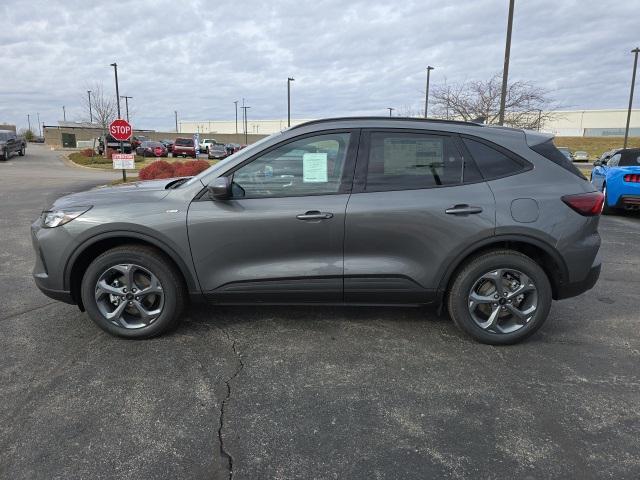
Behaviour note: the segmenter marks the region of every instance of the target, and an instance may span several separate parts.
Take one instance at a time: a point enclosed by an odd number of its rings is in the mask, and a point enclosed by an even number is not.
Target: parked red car
[[[197,158],[197,151],[196,146],[192,138],[177,138],[174,143],[172,154],[173,157],[180,157],[178,156],[186,157],[188,156],[193,158]]]
[[[168,150],[161,142],[153,141],[143,141],[136,149],[136,154],[145,157],[168,157]]]

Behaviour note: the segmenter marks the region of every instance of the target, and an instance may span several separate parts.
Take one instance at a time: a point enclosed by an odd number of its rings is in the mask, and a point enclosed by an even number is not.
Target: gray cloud
[[[0,35],[0,120],[25,126],[27,112],[51,124],[62,118],[62,105],[66,105],[68,119],[82,119],[81,102],[87,86],[102,81],[107,92],[113,92],[113,73],[108,64],[118,61],[121,94],[131,95],[135,125],[142,128],[171,129],[175,109],[183,119],[233,119],[233,101],[245,97],[253,118],[283,118],[286,114],[286,77],[294,76],[292,109],[295,118],[359,114],[385,114],[385,107],[420,109],[423,100],[426,64],[437,66],[431,77],[434,84],[489,77],[502,68],[507,0],[433,1],[352,1],[322,0],[311,3],[296,1],[120,1],[116,2],[3,0]],[[631,50],[638,42],[636,25],[640,7],[634,0],[616,2],[540,0],[516,3],[510,79],[525,79],[549,90],[558,104],[568,108],[625,108],[632,64]]]

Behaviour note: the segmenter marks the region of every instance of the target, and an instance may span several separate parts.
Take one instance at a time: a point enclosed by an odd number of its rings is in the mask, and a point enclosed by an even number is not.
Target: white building
[[[218,133],[225,134],[244,133],[242,119],[238,118],[237,126],[235,119],[229,120],[216,120],[194,121],[186,120],[178,122],[178,129],[180,133],[198,133],[213,134]],[[266,135],[278,132],[287,128],[287,119],[255,120],[248,119],[248,123],[247,133],[252,134],[262,134]],[[311,120],[307,119],[291,119],[291,127]]]
[[[605,109],[601,110],[569,110],[552,112],[551,118],[543,122],[540,130],[560,136],[624,136],[627,113],[627,109]],[[178,125],[180,133],[222,133],[229,134],[236,133],[236,120],[180,121]],[[266,135],[277,132],[287,128],[287,119],[272,119],[270,120],[248,120],[248,130],[249,134],[262,134]],[[632,110],[629,135],[636,137],[640,136],[640,109]],[[309,121],[311,119],[292,119],[290,125],[294,126]],[[237,133],[244,133],[242,119],[238,118]]]
[[[583,136],[587,137],[608,136],[624,136],[628,109],[610,109],[608,110],[585,110],[557,111],[552,113],[552,118],[544,122],[541,129],[543,131],[555,134],[557,136]],[[635,109],[631,114],[629,136],[640,137],[640,110]]]

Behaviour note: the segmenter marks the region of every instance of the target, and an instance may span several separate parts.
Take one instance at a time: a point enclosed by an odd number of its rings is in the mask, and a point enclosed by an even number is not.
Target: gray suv
[[[393,118],[344,118],[312,121],[270,136],[238,152],[195,177],[143,182],[76,193],[57,200],[31,227],[36,256],[35,282],[47,296],[78,305],[104,330],[123,337],[147,338],[174,328],[190,296],[206,296],[214,304],[278,304],[431,305],[446,310],[458,326],[481,343],[511,344],[533,334],[548,317],[551,301],[580,294],[594,286],[600,273],[598,221],[604,198],[554,146],[550,137],[534,132],[462,122]]]

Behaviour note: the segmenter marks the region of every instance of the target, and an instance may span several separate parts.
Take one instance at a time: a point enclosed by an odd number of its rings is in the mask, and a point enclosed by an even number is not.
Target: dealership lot
[[[68,167],[46,147],[30,145],[25,156],[1,164],[0,211],[0,287],[0,478],[228,478],[231,465],[234,478],[567,478],[637,478],[640,474],[640,341],[637,293],[640,283],[640,216],[604,217],[601,221],[603,272],[593,291],[553,305],[549,321],[536,336],[517,346],[497,348],[474,343],[432,310],[395,308],[193,307],[176,333],[148,341],[125,341],[105,334],[75,307],[53,302],[37,291],[30,276],[33,260],[28,225],[54,197],[119,178],[119,173]]]

